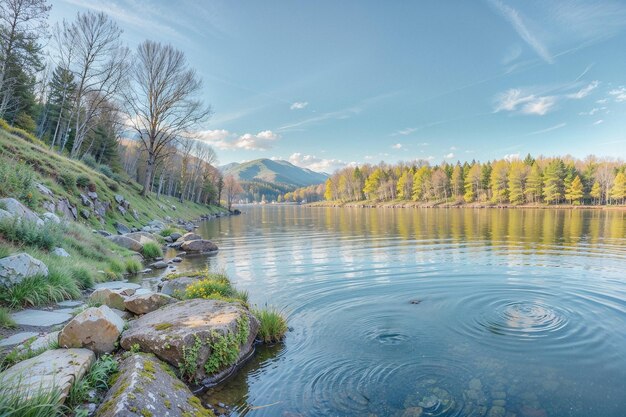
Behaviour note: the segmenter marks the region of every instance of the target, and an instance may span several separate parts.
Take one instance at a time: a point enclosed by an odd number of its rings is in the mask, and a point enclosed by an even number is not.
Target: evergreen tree
[[[560,159],[555,159],[549,163],[544,173],[543,194],[545,201],[549,204],[557,204],[563,199],[564,189],[565,167],[563,161]]]
[[[613,182],[613,186],[612,186],[610,195],[612,199],[616,200],[620,204],[624,204],[626,197],[626,175],[622,172],[618,172]]]
[[[491,174],[490,184],[492,195],[492,201],[499,203],[505,203],[508,199],[508,175],[509,167],[507,161],[503,160],[494,162]]]
[[[481,190],[485,191],[487,194],[487,199],[491,198],[490,197],[489,193],[490,187],[490,181],[492,169],[492,165],[491,162],[487,162],[482,166],[481,171]]]
[[[598,181],[595,181],[590,192],[590,195],[593,200],[594,205],[595,204],[600,204],[602,195],[602,189]]]
[[[524,195],[524,191],[526,179],[526,174],[527,166],[524,162],[517,161],[512,162],[508,177],[508,181],[509,199],[511,203],[516,204],[523,204],[525,200]]]
[[[578,175],[570,182],[570,183],[565,193],[565,198],[572,204],[579,205],[581,200],[583,196],[583,186],[582,181]]]
[[[535,162],[535,159],[530,155],[532,154],[528,153],[524,160],[524,164],[529,167],[532,167]]]
[[[526,201],[532,203],[536,203],[540,202],[542,194],[542,190],[543,178],[541,169],[538,164],[534,162],[530,170],[527,180],[526,184],[526,188],[524,191],[526,197]]]

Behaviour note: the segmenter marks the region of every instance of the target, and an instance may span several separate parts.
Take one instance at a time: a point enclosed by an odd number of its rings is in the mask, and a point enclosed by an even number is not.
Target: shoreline
[[[553,209],[576,210],[607,210],[626,211],[626,206],[600,205],[575,205],[565,204],[555,205],[533,204],[518,205],[508,204],[470,203],[472,204],[458,203],[429,203],[400,201],[386,202],[375,202],[371,201],[355,202],[342,202],[331,201],[327,202],[318,202],[302,204],[303,207],[361,208],[409,209],[414,208],[453,209],[533,209],[546,210]]]

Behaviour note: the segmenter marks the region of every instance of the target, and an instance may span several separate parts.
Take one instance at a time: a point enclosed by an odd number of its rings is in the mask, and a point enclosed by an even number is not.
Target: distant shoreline
[[[444,208],[449,209],[460,208],[483,209],[554,209],[583,210],[611,210],[626,211],[626,206],[618,205],[576,205],[564,204],[556,205],[534,204],[515,205],[507,204],[472,203],[470,204],[460,203],[431,203],[399,201],[381,202],[366,201],[354,202],[322,201],[324,202],[318,202],[303,204],[303,206],[310,207],[325,207],[348,208]]]

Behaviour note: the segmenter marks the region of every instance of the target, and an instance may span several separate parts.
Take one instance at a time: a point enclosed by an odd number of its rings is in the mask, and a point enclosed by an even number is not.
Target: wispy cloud
[[[527,135],[536,135],[545,133],[550,132],[555,130],[560,129],[566,126],[567,124],[563,122],[550,127],[532,132]]]
[[[510,161],[519,160],[520,158],[520,153],[510,153],[512,154],[507,154],[503,156],[503,159]]]
[[[603,110],[606,110],[607,108],[603,106],[604,107],[595,107],[590,110],[591,111],[585,112],[580,112],[579,115],[584,116],[592,116],[597,113]]]
[[[599,81],[595,80],[589,84],[581,89],[577,92],[572,94],[568,94],[567,97],[571,99],[581,99],[587,97],[592,91],[598,87],[599,83]]]
[[[293,110],[298,110],[303,109],[307,107],[309,103],[305,101],[301,102],[295,102],[291,104],[290,109]]]
[[[510,89],[496,96],[495,112],[506,111],[519,111],[524,114],[545,115],[553,108],[556,103],[556,97],[552,96],[537,96],[533,94],[528,94],[519,89]]]
[[[408,128],[402,129],[397,131],[392,134],[392,136],[397,136],[401,135],[404,136],[409,135],[414,132],[418,130],[418,128],[410,127]]]
[[[522,113],[534,115],[544,115],[553,109],[556,103],[556,97],[552,96],[546,96],[544,97],[538,97],[525,104],[521,109]]]
[[[256,134],[246,133],[242,135],[238,135],[227,130],[221,129],[216,130],[209,130],[198,132],[197,139],[203,141],[221,150],[233,150],[237,149],[244,150],[267,150],[271,148],[273,144],[280,137],[270,130],[262,131]]]
[[[449,153],[445,155],[444,154],[444,159],[450,159],[454,158],[455,154],[451,152],[452,153]]]
[[[593,123],[593,125],[598,125],[603,123],[605,121],[601,119],[598,120]]]
[[[319,172],[324,172],[330,174],[337,170],[345,167],[349,165],[356,165],[356,162],[346,162],[339,159],[327,159],[318,157],[314,155],[310,155],[299,153],[293,153],[288,160],[293,164],[297,166]]]
[[[392,144],[392,148],[397,150],[402,149],[403,149],[403,145],[401,143],[397,143],[393,145]]]
[[[608,92],[612,96],[613,96],[616,102],[621,102],[626,101],[626,87],[622,86],[619,87]]]
[[[497,9],[512,26],[513,28],[524,41],[545,61],[552,64],[554,61],[546,46],[543,43],[536,35],[532,33],[518,11],[499,0],[490,0],[491,4]]]

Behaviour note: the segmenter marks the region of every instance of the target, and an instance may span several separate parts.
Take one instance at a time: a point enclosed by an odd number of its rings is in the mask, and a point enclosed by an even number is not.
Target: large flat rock
[[[38,310],[32,309],[26,309],[12,314],[11,316],[16,323],[20,325],[23,325],[39,327],[48,327],[64,323],[72,319],[72,314]]]
[[[126,235],[113,235],[106,238],[118,245],[130,250],[137,252],[141,252],[143,245],[139,241],[126,237]]]
[[[19,396],[23,399],[29,398],[39,393],[46,392],[52,392],[55,388],[60,391],[62,401],[66,397],[72,384],[83,376],[95,360],[94,352],[86,349],[56,349],[46,351],[39,355],[18,363],[0,374],[0,386],[4,395],[14,394]]]
[[[20,253],[0,259],[0,286],[10,287],[17,284],[21,283],[24,279],[38,275],[47,276],[49,272],[47,266],[41,261],[33,257],[26,253]]]
[[[141,285],[124,281],[112,281],[108,282],[99,283],[94,285],[94,289],[107,288],[112,290],[116,290],[121,289],[121,290],[128,289],[137,289],[141,288]]]
[[[0,347],[2,347],[18,345],[30,339],[39,335],[39,333],[33,332],[21,332],[13,335],[5,339],[0,340]]]
[[[161,359],[175,366],[185,362],[186,352],[198,351],[194,363],[189,363],[187,367],[196,371],[189,371],[188,379],[209,384],[218,381],[228,374],[253,351],[253,345],[259,326],[258,320],[241,304],[214,300],[194,299],[167,305],[130,322],[127,330],[123,333],[120,344],[125,350],[130,350],[133,345],[138,344],[141,351],[153,353]],[[220,367],[209,372],[205,366],[214,353],[213,344],[219,340],[228,340],[236,354],[225,361],[220,361]]]
[[[187,417],[210,417],[214,416],[213,412],[202,407],[200,401],[194,396],[186,385],[176,378],[170,367],[149,354],[133,354],[122,361],[116,381],[107,394],[106,398],[95,414],[99,417],[143,417],[148,416]]]

